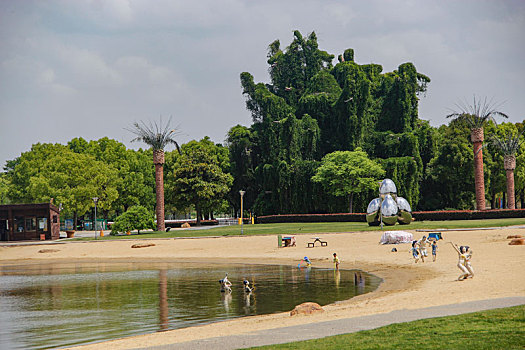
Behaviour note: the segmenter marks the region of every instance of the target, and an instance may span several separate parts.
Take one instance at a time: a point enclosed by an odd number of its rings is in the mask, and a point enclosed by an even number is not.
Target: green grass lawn
[[[303,350],[334,349],[480,349],[525,349],[525,305],[515,307],[506,308],[446,317],[428,319],[391,325],[372,330],[335,336],[312,340],[254,348],[251,349],[299,349]]]
[[[370,227],[367,223],[361,222],[326,222],[322,223],[287,223],[244,225],[244,235],[256,235],[279,234],[287,235],[305,233],[325,233],[344,232],[367,231],[380,231],[380,227]],[[522,218],[511,218],[509,219],[462,220],[448,221],[416,221],[408,225],[385,226],[383,230],[404,230],[427,229],[438,230],[442,228],[452,229],[457,228],[470,228],[497,227],[517,225],[525,225],[525,220]],[[107,235],[99,239],[116,239],[159,238],[190,237],[240,235],[240,225],[235,225],[196,230],[189,229],[183,230],[173,230],[169,232],[146,232],[139,234],[133,231],[132,235],[114,236]],[[78,240],[92,240],[87,238],[78,238]]]

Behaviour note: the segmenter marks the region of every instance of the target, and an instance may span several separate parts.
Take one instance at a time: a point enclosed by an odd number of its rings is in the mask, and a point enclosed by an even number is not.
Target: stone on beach
[[[311,302],[306,302],[296,306],[290,313],[290,316],[299,315],[297,314],[309,315],[313,313],[322,312],[324,312],[324,310],[319,304]]]

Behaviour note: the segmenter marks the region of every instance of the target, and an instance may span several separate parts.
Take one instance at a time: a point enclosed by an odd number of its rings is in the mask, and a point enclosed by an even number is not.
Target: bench
[[[308,248],[312,247],[311,248],[315,247],[315,243],[320,241],[321,247],[326,246],[327,246],[327,242],[323,241],[321,241],[319,237],[315,237],[313,242],[308,242],[307,245]]]

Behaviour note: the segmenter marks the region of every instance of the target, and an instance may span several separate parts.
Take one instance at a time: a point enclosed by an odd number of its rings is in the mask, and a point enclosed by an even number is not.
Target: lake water
[[[301,268],[281,265],[240,265],[189,263],[109,263],[45,264],[15,265],[0,267],[0,349],[40,349],[69,346],[173,329],[250,315],[267,314],[291,310],[298,304],[309,301],[325,305],[375,290],[381,281],[378,277],[353,270],[343,270],[336,272],[332,269]],[[231,294],[221,293],[219,281],[226,273],[233,284]],[[256,289],[250,294],[244,294],[242,282],[246,277]]]

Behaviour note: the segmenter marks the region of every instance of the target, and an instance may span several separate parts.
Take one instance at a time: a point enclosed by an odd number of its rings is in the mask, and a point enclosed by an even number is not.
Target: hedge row
[[[474,211],[468,210],[446,211],[429,211],[413,212],[412,214],[416,221],[434,221],[457,220],[491,219],[506,218],[525,218],[525,209],[494,209],[496,210]],[[366,213],[338,213],[336,214],[295,214],[277,215],[261,216],[256,218],[256,223],[260,224],[273,223],[330,222],[366,222]]]
[[[337,214],[292,214],[278,215],[260,216],[256,218],[256,223],[260,224],[263,223],[281,223],[304,222],[366,222],[366,217],[364,213],[339,213]]]
[[[495,210],[473,211],[469,210],[459,211],[433,211],[413,212],[413,217],[418,221],[424,221],[461,220],[493,219],[508,218],[525,218],[525,209],[493,209]]]
[[[189,223],[191,227],[196,225],[196,220],[184,220],[186,221],[169,222],[165,222],[165,227],[176,228],[180,228],[183,223]],[[201,225],[205,226],[209,226],[218,225],[218,221],[216,220],[201,220]]]

